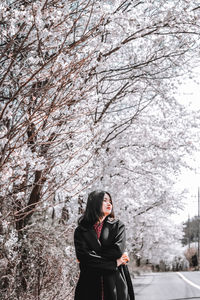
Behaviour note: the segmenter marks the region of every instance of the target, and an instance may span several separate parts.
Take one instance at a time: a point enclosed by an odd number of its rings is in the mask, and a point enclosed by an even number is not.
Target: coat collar
[[[85,230],[84,229],[83,234],[89,245],[91,245],[91,248],[95,250],[95,252],[99,253],[101,250],[101,244],[99,240],[97,239],[97,235],[94,229],[95,228],[89,228]],[[102,229],[103,231],[103,228]]]
[[[102,230],[103,230],[104,226],[107,224],[114,224],[118,222],[120,220],[112,218],[110,218],[109,216],[105,218],[104,223]],[[79,225],[79,229],[80,227],[82,231],[88,231],[93,230],[93,226],[86,226],[80,223]]]

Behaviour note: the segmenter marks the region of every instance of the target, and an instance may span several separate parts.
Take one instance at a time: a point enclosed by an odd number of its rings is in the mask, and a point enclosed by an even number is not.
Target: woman
[[[80,268],[80,274],[75,293],[75,300],[134,300],[134,294],[131,280],[126,263],[129,259],[125,252],[125,227],[122,222],[114,218],[113,206],[111,196],[108,192],[102,191],[93,191],[88,197],[86,208],[84,215],[79,219],[78,226],[75,231],[74,236],[74,241],[77,259],[78,259]]]

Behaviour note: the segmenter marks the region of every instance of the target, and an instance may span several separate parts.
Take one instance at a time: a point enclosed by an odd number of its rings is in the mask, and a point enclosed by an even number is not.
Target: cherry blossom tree
[[[123,207],[122,211],[116,210],[128,226],[128,250],[146,254],[158,240],[164,250],[166,246],[164,239],[166,222],[165,215],[173,212],[178,208],[180,196],[176,196],[172,190],[174,180],[172,176],[184,165],[184,154],[193,150],[198,136],[192,133],[199,119],[187,115],[186,111],[173,100],[173,79],[187,72],[197,60],[199,29],[199,8],[198,1],[177,0],[173,1],[103,1],[59,0],[25,1],[3,0],[0,5],[1,25],[0,38],[1,60],[0,84],[1,88],[0,117],[0,149],[1,153],[0,166],[1,173],[0,182],[2,261],[3,267],[1,291],[5,297],[15,299],[71,299],[77,268],[73,250],[73,242],[72,238],[75,221],[84,208],[86,190],[102,187],[111,191],[116,201],[116,207]],[[159,237],[157,232],[148,228],[155,228],[158,214],[160,226]]]
[[[87,98],[92,86],[85,83],[85,77],[92,65],[92,58],[96,45],[95,40],[99,34],[97,30],[102,21],[102,17],[92,14],[94,4],[90,2],[72,1],[2,1],[1,6],[1,61],[2,69],[0,81],[1,87],[1,170],[1,205],[3,242],[2,251],[5,262],[2,283],[4,295],[13,299],[38,298],[45,294],[47,288],[52,287],[48,297],[54,297],[59,294],[58,282],[69,282],[66,286],[65,296],[69,297],[70,291],[70,281],[65,274],[69,268],[69,262],[76,262],[71,257],[71,250],[66,253],[61,243],[58,249],[63,260],[58,265],[58,253],[55,249],[56,242],[50,243],[51,235],[56,235],[56,226],[52,226],[50,233],[48,223],[42,231],[40,225],[44,217],[41,213],[56,205],[57,200],[65,205],[68,198],[62,199],[62,193],[56,194],[62,188],[66,195],[77,194],[77,179],[84,175],[84,167],[89,164],[94,152],[92,144],[97,133],[95,128],[89,122],[91,105],[88,109]],[[67,236],[71,226],[66,228]],[[63,243],[67,240],[61,234]],[[64,228],[60,225],[60,232]],[[78,173],[83,169],[82,175]],[[51,217],[53,219],[54,207]]]

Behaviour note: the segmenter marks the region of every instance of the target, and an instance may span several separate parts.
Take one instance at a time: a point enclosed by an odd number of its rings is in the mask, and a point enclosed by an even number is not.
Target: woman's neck
[[[103,216],[103,217],[99,219],[99,223],[102,223],[106,217],[107,216]]]

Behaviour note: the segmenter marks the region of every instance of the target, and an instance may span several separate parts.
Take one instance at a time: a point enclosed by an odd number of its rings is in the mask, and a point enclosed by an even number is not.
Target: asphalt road
[[[133,282],[135,294],[135,300],[187,300],[196,299],[200,300],[200,271],[196,272],[177,272],[155,273],[151,273],[143,275],[133,278]]]

